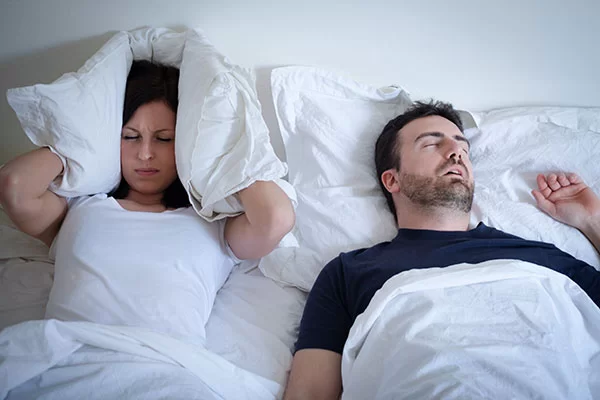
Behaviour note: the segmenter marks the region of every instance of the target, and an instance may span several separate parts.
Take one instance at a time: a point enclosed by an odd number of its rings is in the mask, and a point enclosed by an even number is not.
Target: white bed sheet
[[[255,264],[246,263],[235,268],[216,298],[213,310],[207,324],[207,348],[237,366],[278,383],[284,388],[291,363],[293,347],[306,298],[306,293],[292,287],[285,287],[263,276]],[[43,319],[46,305],[53,279],[54,265],[48,257],[48,250],[45,245],[15,229],[4,212],[0,208],[0,331],[8,326],[30,320]]]

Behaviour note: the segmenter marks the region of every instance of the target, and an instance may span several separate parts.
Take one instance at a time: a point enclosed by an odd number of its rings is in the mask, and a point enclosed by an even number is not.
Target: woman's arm
[[[48,190],[49,184],[61,173],[63,168],[61,160],[47,148],[41,148],[20,156],[10,161],[0,169],[0,203],[9,217],[20,230],[50,245],[59,230],[67,210],[67,204],[66,199],[60,197]]]
[[[241,259],[256,259],[264,256],[271,252],[281,240],[292,228],[295,222],[295,213],[290,200],[283,190],[272,181],[258,181],[237,193],[246,213],[227,219],[225,229],[225,237],[234,254]]]

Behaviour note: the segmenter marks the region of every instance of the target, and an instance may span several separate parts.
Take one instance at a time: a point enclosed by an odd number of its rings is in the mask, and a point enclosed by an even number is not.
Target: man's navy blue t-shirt
[[[412,269],[448,266],[461,263],[474,264],[490,260],[501,259],[522,260],[552,269],[567,276],[584,290],[596,304],[600,306],[600,273],[591,266],[563,252],[551,244],[526,240],[489,227],[481,223],[474,230],[458,232],[400,229],[396,238],[389,242],[381,243],[370,248],[343,253],[325,266],[316,281],[309,295],[302,319],[296,350],[311,348],[330,350],[341,354],[351,327],[357,317],[365,310],[376,291],[380,289],[387,280],[398,273]]]

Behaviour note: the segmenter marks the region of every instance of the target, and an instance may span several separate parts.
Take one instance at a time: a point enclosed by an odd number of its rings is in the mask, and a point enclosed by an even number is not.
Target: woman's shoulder
[[[85,195],[76,197],[68,198],[67,199],[68,208],[71,209],[85,204],[96,203],[103,201],[105,201],[109,199],[108,195],[103,193],[92,195]]]

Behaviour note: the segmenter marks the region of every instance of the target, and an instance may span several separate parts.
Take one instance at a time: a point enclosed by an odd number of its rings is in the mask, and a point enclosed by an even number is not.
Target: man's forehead
[[[459,135],[463,136],[459,128],[451,121],[443,117],[435,115],[416,119],[405,125],[400,131],[405,140],[411,138],[415,138],[424,133],[431,132],[437,132],[444,133],[450,136]]]

